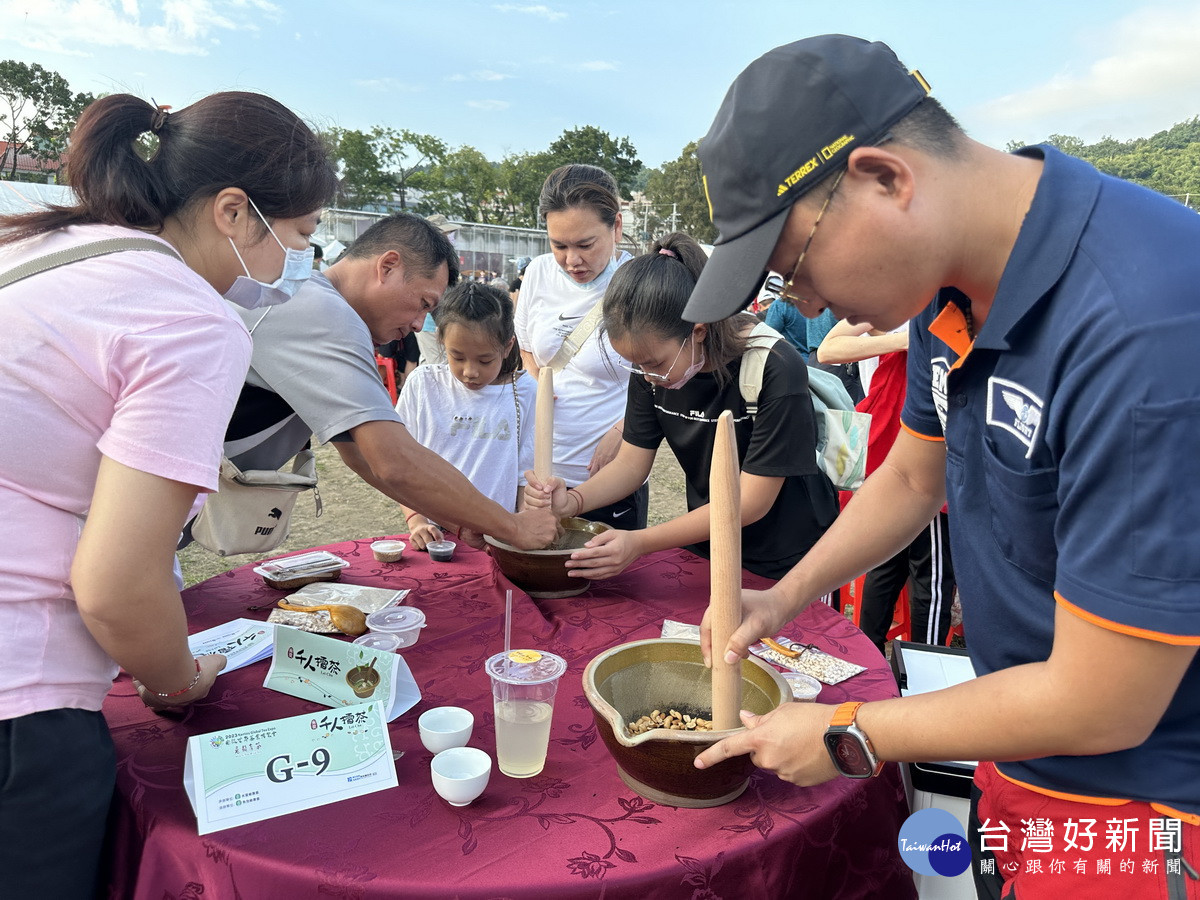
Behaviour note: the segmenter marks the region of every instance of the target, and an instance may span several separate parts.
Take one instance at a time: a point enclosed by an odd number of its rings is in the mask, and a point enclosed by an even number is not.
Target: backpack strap
[[[750,332],[742,358],[739,377],[739,388],[751,420],[757,415],[759,395],[761,391],[766,362],[770,350],[777,341],[784,339],[780,333],[768,325],[760,322]]]
[[[554,356],[547,364],[557,375],[571,361],[598,326],[602,315],[602,299],[597,301],[588,313],[567,336]]]
[[[158,240],[131,237],[104,239],[53,252],[27,261],[0,275],[0,289],[34,275],[68,264],[90,258],[126,251],[150,251],[165,254],[183,263],[182,257],[170,246]]]

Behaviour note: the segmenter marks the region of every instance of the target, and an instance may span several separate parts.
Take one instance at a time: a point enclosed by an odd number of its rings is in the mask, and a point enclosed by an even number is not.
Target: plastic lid
[[[400,648],[401,640],[396,634],[385,632],[368,632],[353,640],[354,644],[383,651],[394,651]]]
[[[372,631],[393,633],[398,632],[404,632],[424,627],[426,623],[425,613],[418,608],[406,607],[390,607],[375,611],[367,616],[366,621],[367,625]]]
[[[370,546],[373,550],[387,551],[406,548],[404,542],[394,539],[386,539],[372,542]]]
[[[804,673],[785,672],[782,676],[789,685],[794,699],[814,699],[822,689],[821,681]]]
[[[455,549],[457,543],[447,540],[441,540],[427,543],[426,548],[427,551],[450,551]]]
[[[349,566],[349,562],[327,551],[315,551],[266,561],[252,569],[255,573],[267,578],[282,581],[340,570]]]
[[[537,684],[552,681],[560,677],[567,669],[566,661],[558,655],[542,651],[528,650],[513,650],[506,654],[502,652],[491,656],[485,665],[487,672],[496,680],[513,684]]]

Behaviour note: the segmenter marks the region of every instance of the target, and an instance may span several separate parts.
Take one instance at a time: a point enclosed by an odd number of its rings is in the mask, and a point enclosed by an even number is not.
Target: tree
[[[502,206],[505,224],[534,228],[538,227],[538,207],[542,186],[547,176],[559,163],[546,152],[534,153],[509,154],[500,162],[498,170],[498,183],[502,196]]]
[[[336,200],[337,205],[352,208],[363,208],[382,204],[390,195],[390,186],[383,172],[379,159],[372,146],[368,135],[358,130],[333,128],[323,133],[330,155],[338,169],[339,181]]]
[[[0,61],[0,133],[13,151],[8,177],[16,178],[18,150],[44,163],[58,160],[66,150],[69,134],[83,109],[95,99],[88,93],[72,94],[69,84],[59,73],[45,69],[37,64],[28,65],[15,60]]]
[[[1044,141],[1065,152],[1090,162],[1103,172],[1137,183],[1194,205],[1200,200],[1200,117],[1195,117],[1149,137],[1118,141],[1108,135],[1090,146],[1076,136],[1053,134]],[[1009,150],[1023,145],[1019,142],[1009,142]]]
[[[398,197],[401,209],[407,209],[407,195],[412,176],[426,167],[440,163],[445,159],[448,149],[444,141],[431,135],[423,134],[406,129],[399,130],[383,127],[375,127],[371,134],[371,143],[382,168],[390,179],[393,191]]]
[[[653,212],[642,220],[649,224],[647,239],[663,234],[669,228],[671,210],[675,211],[675,229],[686,232],[700,242],[711,243],[717,238],[715,226],[711,222],[707,200],[704,191],[700,163],[697,153],[698,142],[694,141],[684,147],[679,157],[650,172],[646,181],[645,196]],[[633,223],[626,223],[626,231],[633,231]]]
[[[401,130],[377,126],[368,131],[333,128],[323,133],[331,155],[338,165],[339,177],[338,204],[358,208],[384,206],[397,201],[401,209],[407,209],[412,176],[421,170],[444,159],[447,151],[445,143],[438,138],[405,129]]]
[[[630,199],[643,165],[637,157],[637,151],[627,137],[615,139],[594,125],[566,131],[550,145],[546,154],[553,162],[551,169],[564,164],[579,163],[599,166],[610,172],[616,180],[621,194],[625,199]]]
[[[501,201],[497,168],[476,148],[465,145],[450,153],[438,164],[412,175],[410,185],[424,193],[417,210],[423,214],[442,213],[452,218],[470,222],[495,223],[503,218],[503,205]]]

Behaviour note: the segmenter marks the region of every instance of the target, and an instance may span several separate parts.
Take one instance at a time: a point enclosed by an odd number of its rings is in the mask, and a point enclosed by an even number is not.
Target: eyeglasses
[[[694,337],[690,335],[681,345],[675,358],[664,374],[661,375],[633,367],[626,367],[631,374],[641,376],[657,384],[667,384],[670,380],[670,374],[681,355],[684,346]]]
[[[805,243],[794,266],[785,278],[783,287],[779,294],[779,298],[794,304],[805,302],[809,299],[794,292],[793,287],[794,278],[799,271],[813,240],[816,231],[846,171],[844,168],[836,177],[830,191],[820,209]]]

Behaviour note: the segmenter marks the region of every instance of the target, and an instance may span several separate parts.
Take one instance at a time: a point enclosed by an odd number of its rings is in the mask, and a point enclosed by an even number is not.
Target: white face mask
[[[285,256],[281,275],[275,282],[268,284],[253,279],[241,255],[230,236],[229,240],[246,274],[237,276],[234,283],[224,295],[225,299],[247,309],[255,309],[264,306],[276,305],[290,299],[311,275],[314,252],[311,245],[305,250],[294,250],[284,246],[252,200],[247,196],[249,203],[263,221],[271,235],[284,252]]]

